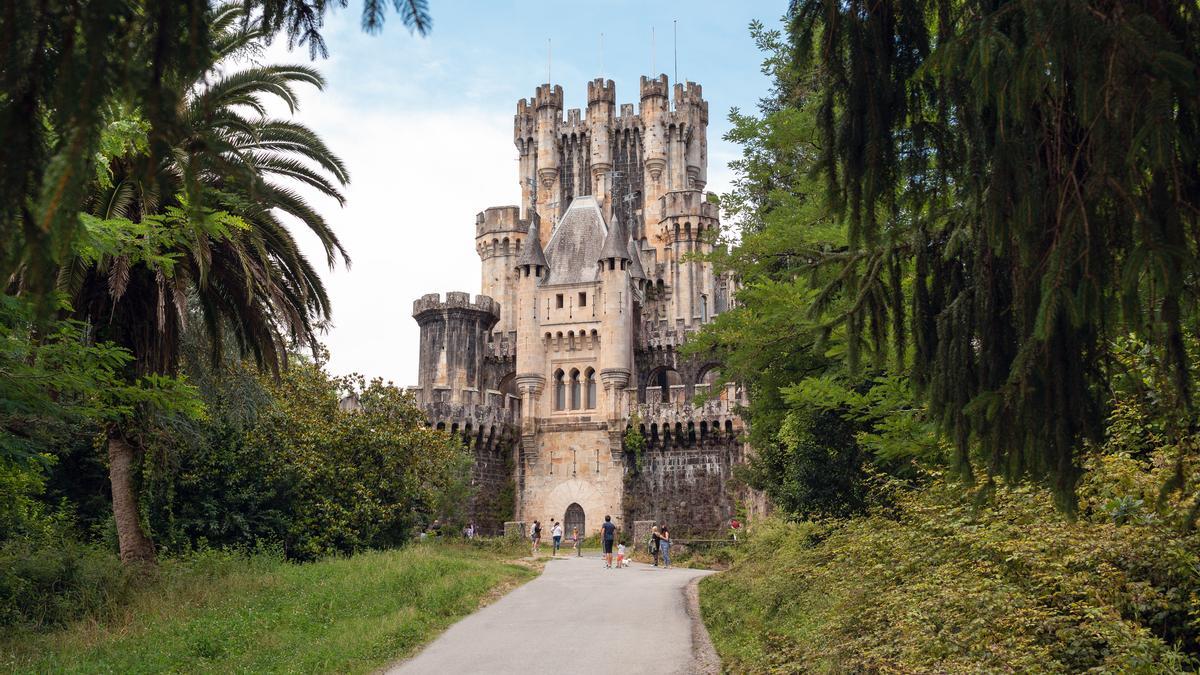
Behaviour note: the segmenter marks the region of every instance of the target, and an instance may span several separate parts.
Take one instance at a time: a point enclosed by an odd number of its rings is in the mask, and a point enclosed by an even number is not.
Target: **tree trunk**
[[[153,543],[144,531],[141,524],[133,477],[135,453],[132,446],[119,430],[111,429],[108,435],[109,468],[113,509],[121,561],[127,565],[136,563],[155,564],[155,551]]]

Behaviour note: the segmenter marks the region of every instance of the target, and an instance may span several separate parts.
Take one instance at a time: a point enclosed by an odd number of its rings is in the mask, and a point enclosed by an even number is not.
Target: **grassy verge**
[[[702,616],[727,671],[743,673],[784,672],[1188,672],[1198,664],[1200,628],[1200,537],[1152,523],[1070,522],[1052,510],[1050,496],[1033,489],[998,489],[992,502],[976,510],[958,491],[937,484],[920,492],[904,494],[887,511],[842,521],[790,523],[771,521],[757,524],[729,570],[701,582]]]
[[[0,669],[27,672],[369,672],[411,653],[462,616],[537,573],[529,567],[508,562],[512,552],[500,547],[433,543],[306,564],[291,564],[269,556],[247,557],[215,553],[164,562],[159,578],[134,592],[130,600],[110,617],[80,621],[62,630],[6,636],[0,643]]]

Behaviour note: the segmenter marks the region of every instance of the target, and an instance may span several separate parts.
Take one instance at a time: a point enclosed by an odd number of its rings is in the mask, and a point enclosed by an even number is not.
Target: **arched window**
[[[596,408],[597,394],[597,387],[595,379],[595,372],[592,368],[588,368],[585,374],[586,380],[586,401],[585,408],[590,409]]]
[[[555,382],[555,410],[564,410],[566,407],[566,384],[564,380],[564,374],[561,369],[556,371],[554,376]]]
[[[582,403],[581,394],[581,389],[580,374],[578,370],[573,369],[570,374],[571,394],[571,409],[575,410],[580,408]]]

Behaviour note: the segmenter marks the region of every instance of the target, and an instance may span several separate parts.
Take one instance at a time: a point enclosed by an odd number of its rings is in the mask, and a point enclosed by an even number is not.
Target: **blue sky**
[[[784,2],[472,2],[430,1],[434,29],[427,38],[410,35],[393,12],[380,35],[367,35],[359,29],[361,2],[353,1],[328,16],[324,33],[331,55],[315,63],[329,82],[324,92],[303,92],[298,120],[316,129],[348,164],[352,180],[344,209],[333,202],[317,202],[349,250],[353,265],[324,274],[334,305],[333,327],[325,339],[332,353],[330,369],[336,373],[358,372],[408,385],[416,380],[418,330],[410,315],[413,300],[425,293],[458,290],[479,293],[479,262],[474,249],[474,215],[489,206],[518,203],[516,152],[511,139],[515,103],[547,79],[547,39],[552,45],[551,79],[564,87],[565,108],[586,107],[586,81],[601,75],[616,82],[618,103],[638,103],[638,78],[654,69],[673,78],[672,21],[678,21],[678,76],[701,83],[710,106],[709,191],[727,191],[731,175],[725,165],[739,150],[722,140],[730,107],[751,110],[770,87],[747,27],[753,18],[775,27],[786,7]],[[277,42],[264,57],[272,62],[306,62],[307,50],[288,51]],[[302,236],[304,249],[319,260],[317,243]],[[656,53],[650,53],[652,26]]]

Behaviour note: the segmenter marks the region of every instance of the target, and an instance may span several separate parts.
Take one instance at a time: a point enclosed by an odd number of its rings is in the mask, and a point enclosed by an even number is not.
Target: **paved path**
[[[605,569],[602,561],[594,554],[580,558],[566,558],[547,561],[543,574],[494,603],[458,622],[411,660],[396,665],[387,673],[406,674],[509,673],[527,675],[539,673],[604,673],[669,675],[694,672],[692,622],[687,612],[685,590],[691,580],[710,572],[676,568],[667,570],[637,563],[626,569]]]

